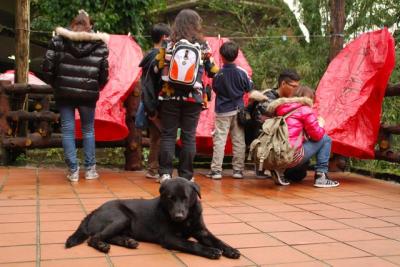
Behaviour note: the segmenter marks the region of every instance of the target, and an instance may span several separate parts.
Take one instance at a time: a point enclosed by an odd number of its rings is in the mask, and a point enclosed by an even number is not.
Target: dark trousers
[[[173,169],[173,161],[175,153],[175,147],[178,127],[181,129],[181,134],[180,138],[182,142],[182,146],[179,157],[178,175],[189,180],[193,178],[193,162],[196,152],[196,141],[195,136],[199,118],[202,108],[200,104],[197,104],[183,101],[173,100],[161,101],[160,117],[162,125],[159,160],[159,175],[168,174],[172,175]]]
[[[155,174],[158,173],[159,165],[159,157],[160,141],[160,137],[161,133],[159,128],[151,121],[149,121],[149,125],[148,129],[149,131],[150,143],[148,159],[148,170]]]

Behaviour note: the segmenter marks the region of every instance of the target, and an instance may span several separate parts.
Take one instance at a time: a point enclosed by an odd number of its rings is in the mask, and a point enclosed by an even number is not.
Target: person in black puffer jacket
[[[108,39],[108,35],[103,33],[96,33],[92,32],[92,25],[88,14],[84,11],[80,10],[78,15],[71,22],[70,29],[66,29],[61,27],[56,28],[56,36],[50,41],[48,51],[47,49],[42,67],[46,81],[53,86],[56,104],[60,112],[62,134],[63,134],[62,140],[65,160],[69,170],[68,179],[74,182],[79,180],[79,166],[77,162],[75,142],[75,109],[77,108],[81,116],[84,153],[84,165],[86,170],[85,179],[94,179],[98,178],[98,173],[96,172],[94,126],[94,118],[96,103],[99,97],[99,92],[106,83],[108,79],[108,49],[106,43]]]

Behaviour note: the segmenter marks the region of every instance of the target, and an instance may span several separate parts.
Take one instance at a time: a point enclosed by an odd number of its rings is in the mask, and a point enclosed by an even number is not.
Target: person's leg
[[[305,163],[310,160],[312,156],[316,155],[317,162],[315,166],[315,181],[314,186],[319,187],[334,187],[339,185],[339,183],[335,181],[330,180],[327,175],[328,171],[329,157],[331,150],[331,146],[332,140],[328,135],[324,135],[322,139],[317,142],[308,141],[303,144],[304,152],[304,156],[302,160],[298,165],[299,167]]]
[[[233,157],[232,161],[233,171],[233,177],[236,178],[243,178],[243,174],[245,158],[245,148],[246,150],[244,131],[244,127],[240,126],[238,123],[237,115],[236,115],[232,118],[231,122],[230,131],[232,141],[233,149]]]
[[[200,104],[196,104],[187,102],[182,102],[181,115],[180,119],[181,133],[182,148],[180,152],[179,161],[178,175],[189,180],[193,179],[193,162],[196,152],[196,131],[200,114],[202,108]]]
[[[211,165],[211,178],[216,179],[222,179],[222,165],[224,157],[224,151],[229,130],[232,118],[232,116],[228,116],[226,117],[216,117],[215,122],[215,127],[213,137],[213,153]]]
[[[335,187],[339,185],[339,182],[330,179],[327,174],[328,174],[328,169],[329,161],[331,150],[331,146],[332,142],[331,138],[327,135],[325,135],[322,140],[323,144],[320,149],[316,155],[316,159],[317,161],[315,167],[315,177],[314,186],[317,187],[324,188],[331,187]]]
[[[72,106],[68,106],[64,105],[58,107],[60,114],[61,125],[62,137],[62,142],[64,153],[64,158],[67,165],[70,173],[69,172],[68,178],[72,181],[77,181],[79,178],[79,167],[77,161],[76,153],[75,136],[75,108]]]
[[[81,120],[82,138],[83,143],[84,159],[84,166],[86,171],[85,175],[86,179],[95,179],[99,177],[96,171],[95,146],[94,120],[95,116],[95,107],[79,106],[78,108]]]
[[[290,181],[291,182],[301,182],[307,175],[307,171],[310,163],[309,161],[305,163],[292,168],[286,169],[284,172],[284,177]]]
[[[148,170],[146,176],[148,178],[158,178],[159,161],[160,139],[161,132],[160,131],[155,124],[150,121],[149,124],[149,128],[150,144],[148,160]]]
[[[172,175],[173,169],[173,161],[175,153],[175,146],[176,142],[177,130],[179,126],[180,118],[180,102],[173,100],[163,101],[161,103],[160,110],[161,128],[162,126],[160,142],[159,163],[159,172],[160,176],[167,175]]]
[[[316,160],[315,171],[318,172],[327,173],[328,171],[329,160],[331,151],[332,140],[331,139],[328,135],[324,135],[322,139],[322,144],[320,148],[316,154]]]

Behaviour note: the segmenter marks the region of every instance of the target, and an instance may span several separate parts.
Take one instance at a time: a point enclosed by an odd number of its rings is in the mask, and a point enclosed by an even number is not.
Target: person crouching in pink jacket
[[[289,141],[292,147],[297,148],[292,164],[288,167],[291,169],[301,168],[302,165],[306,163],[315,155],[316,159],[314,182],[315,187],[325,188],[338,186],[339,182],[329,179],[328,174],[328,166],[331,149],[332,140],[326,133],[323,127],[325,122],[322,117],[317,117],[312,108],[313,104],[314,96],[313,90],[305,86],[299,86],[293,98],[280,98],[272,102],[268,107],[268,111],[282,117],[292,111],[295,111],[286,118],[289,135]],[[278,174],[272,176],[276,183],[280,185],[288,185],[289,181]]]

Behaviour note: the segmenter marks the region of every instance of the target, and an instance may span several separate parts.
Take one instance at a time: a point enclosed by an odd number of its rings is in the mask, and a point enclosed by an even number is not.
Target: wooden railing
[[[53,90],[52,86],[46,85],[12,84],[8,81],[0,81],[0,145],[1,153],[0,160],[2,164],[9,164],[13,162],[19,154],[23,152],[27,149],[44,148],[51,148],[62,147],[62,140],[60,130],[60,116],[56,110],[54,101],[52,100]],[[142,152],[142,146],[149,146],[149,139],[141,137],[141,131],[134,127],[134,119],[140,98],[140,89],[138,86],[129,97],[125,103],[127,110],[126,122],[130,132],[126,139],[112,142],[96,142],[96,147],[125,147],[125,158],[126,160],[125,169],[130,170],[136,170],[142,168],[141,156]],[[77,147],[82,147],[82,141],[76,141]]]
[[[400,124],[396,125],[386,125],[382,124],[380,130],[379,138],[378,140],[379,148],[375,152],[375,158],[381,160],[392,162],[400,163],[400,151],[393,151],[392,142],[393,144],[393,135],[400,135]],[[387,86],[385,97],[391,97],[400,96],[400,83],[396,84]]]

